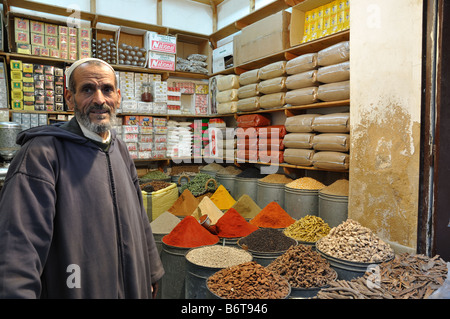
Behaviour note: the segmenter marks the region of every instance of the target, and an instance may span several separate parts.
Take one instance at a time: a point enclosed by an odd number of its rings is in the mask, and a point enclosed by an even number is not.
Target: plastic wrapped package
[[[318,54],[316,53],[311,53],[307,54],[301,55],[295,58],[288,61],[287,60],[286,67],[286,73],[291,75],[292,74],[302,73],[303,72],[315,69],[318,67]]]
[[[239,128],[262,127],[265,126],[270,126],[271,122],[269,118],[261,114],[245,114],[247,115],[242,115],[238,117],[236,121]]]
[[[257,127],[238,127],[235,131],[235,132],[237,139],[242,138],[240,139],[251,138],[258,138],[258,132],[256,128]]]
[[[278,93],[274,93],[262,95],[260,98],[260,107],[264,109],[268,109],[282,107],[285,105],[285,97],[286,93],[284,92],[280,92]]]
[[[319,151],[329,151],[344,152],[348,152],[350,147],[350,135],[346,133],[324,133],[320,134],[316,134],[312,140],[312,146],[314,150]]]
[[[258,141],[258,150],[263,151],[271,151],[269,150],[275,151],[279,151],[284,150],[285,145],[284,147],[283,137],[281,138],[260,138],[256,141]]]
[[[279,61],[264,66],[260,68],[259,75],[260,80],[266,80],[282,76],[286,74],[286,61]]]
[[[260,81],[259,74],[259,69],[253,69],[255,70],[246,71],[239,75],[239,82],[241,86],[244,86],[250,84],[257,83]]]
[[[286,91],[286,76],[282,76],[270,79],[259,82],[258,87],[258,91],[263,94],[268,94],[282,92]]]
[[[346,133],[350,131],[350,112],[344,113],[334,113],[318,116],[313,119],[312,123],[312,127],[313,131],[317,132],[326,133]]]
[[[284,151],[284,161],[287,163],[295,165],[304,166],[312,166],[313,162],[312,161],[315,151],[311,149],[304,149],[286,148]]]
[[[317,76],[318,70],[312,70],[304,72],[288,76],[287,77],[285,82],[286,86],[287,89],[291,90],[304,88],[308,87],[319,86],[320,84],[317,79]]]
[[[326,102],[333,101],[345,100],[350,98],[350,81],[341,81],[343,82],[338,82],[320,85],[317,91],[317,95],[318,99]]]
[[[239,80],[239,76],[234,74],[230,74],[224,76],[217,79],[217,89],[220,91],[224,91],[232,89],[237,89],[240,87]]]
[[[350,61],[350,50],[349,41],[343,41],[324,49],[319,51],[317,57],[319,66],[326,66],[340,63],[346,61]]]
[[[287,131],[287,132],[298,133],[304,133],[313,132],[313,120],[317,117],[322,115],[320,114],[300,114],[302,115],[297,115],[289,117],[286,118],[285,123],[285,127]]]
[[[237,138],[236,141],[236,146],[237,150],[257,150],[258,148],[258,138]]]
[[[232,89],[224,91],[219,91],[216,96],[216,101],[219,103],[229,102],[238,100],[237,93],[237,89]]]
[[[341,152],[323,151],[319,151],[314,154],[312,161],[314,167],[322,169],[337,170],[347,170],[349,167],[349,154]]]
[[[230,101],[232,102],[228,102],[218,103],[217,110],[218,114],[225,114],[236,113],[237,111],[237,101]]]
[[[257,96],[261,93],[258,90],[258,83],[252,83],[254,84],[250,84],[243,86],[241,86],[238,90],[237,94],[239,99],[243,99]]]
[[[313,145],[312,142],[315,135],[314,133],[289,133],[284,136],[283,143],[286,148],[307,149],[312,149]]]
[[[350,61],[344,62],[319,68],[317,72],[317,81],[324,83],[332,83],[337,82],[346,81],[350,79]]]
[[[258,159],[258,151],[256,150],[237,150],[236,153],[236,158],[239,159],[245,160],[254,161],[256,162]]]
[[[288,104],[292,106],[309,104],[314,103],[318,101],[318,88],[316,87],[309,87],[307,88],[306,88],[291,90],[286,93],[285,100],[286,104]]]
[[[258,151],[258,160],[261,162],[266,163],[270,163],[274,164],[283,163],[284,161],[284,151],[270,150],[266,150],[268,151]]]
[[[260,105],[259,96],[253,96],[255,97],[251,97],[243,99],[239,99],[237,102],[237,111],[241,112],[254,111],[260,109]]]
[[[274,138],[278,139],[279,138],[283,138],[287,133],[286,129],[284,125],[272,125],[270,126],[260,127],[256,128],[258,135],[259,138],[266,139]]]

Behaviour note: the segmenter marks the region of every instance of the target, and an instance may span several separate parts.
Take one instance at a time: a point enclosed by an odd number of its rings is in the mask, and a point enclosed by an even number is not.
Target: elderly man
[[[111,128],[121,98],[113,68],[102,60],[89,58],[75,62],[66,72],[68,87],[65,96],[67,104],[74,109],[74,118],[60,126],[41,126],[24,131],[19,134],[17,141],[21,148],[10,165],[0,197],[0,298],[153,298],[156,293],[156,282],[163,276],[164,272],[143,204],[135,167],[125,145]]]

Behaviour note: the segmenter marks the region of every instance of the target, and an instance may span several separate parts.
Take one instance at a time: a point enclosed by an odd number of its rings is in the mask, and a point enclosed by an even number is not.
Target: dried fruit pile
[[[270,263],[266,268],[285,277],[293,288],[316,288],[325,286],[336,279],[337,275],[335,271],[330,266],[327,260],[320,256],[320,254],[315,251],[313,251],[311,246],[301,245],[290,247],[285,253]]]
[[[317,293],[317,298],[322,299],[426,299],[443,284],[447,276],[448,269],[446,263],[438,256],[431,258],[421,255],[406,254],[396,255],[394,259],[388,262],[382,263],[371,271],[366,272],[364,276],[350,281],[340,280],[331,283],[329,288],[323,288]]]
[[[287,297],[290,292],[290,287],[288,282],[283,277],[252,261],[220,270],[208,278],[207,283],[208,288],[219,297],[226,299],[282,299]]]

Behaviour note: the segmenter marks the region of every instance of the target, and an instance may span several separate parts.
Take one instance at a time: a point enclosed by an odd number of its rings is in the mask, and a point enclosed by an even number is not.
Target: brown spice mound
[[[208,288],[219,297],[226,299],[282,299],[288,296],[290,292],[290,287],[288,282],[283,277],[252,261],[220,270],[208,278],[207,283]]]

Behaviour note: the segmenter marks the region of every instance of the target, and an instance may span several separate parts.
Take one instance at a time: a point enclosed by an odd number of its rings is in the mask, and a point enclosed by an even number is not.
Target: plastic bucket
[[[284,210],[285,206],[285,184],[269,183],[264,182],[257,180],[257,198],[256,202],[259,207],[263,208],[273,201],[278,203]]]
[[[216,176],[216,180],[222,185],[223,185],[233,198],[235,198],[235,188],[234,190],[235,184],[235,175],[223,174],[217,174]]]
[[[328,285],[321,287],[302,288],[292,287],[291,285],[291,292],[289,297],[292,298],[300,298],[298,299],[305,298],[311,298],[316,296],[319,291],[323,288],[326,288],[330,286]],[[338,279],[337,278],[337,273],[333,268],[334,274],[335,275],[334,280]]]
[[[348,216],[348,196],[341,196],[325,194],[319,191],[318,196],[318,216],[321,218],[332,228],[337,226],[346,220]]]
[[[284,203],[286,212],[292,217],[297,220],[302,218],[307,215],[311,215],[318,216],[318,209],[319,203],[318,194],[318,190],[301,189],[297,189],[289,187],[285,187],[285,199]]]
[[[204,299],[208,297],[208,290],[206,286],[206,282],[208,278],[216,272],[224,268],[216,267],[208,267],[195,264],[190,261],[186,257],[186,266],[185,289],[186,287],[185,296],[186,299]]]
[[[185,280],[186,264],[185,255],[190,248],[185,248],[168,245],[162,241],[162,245],[161,260],[166,274],[162,277],[161,286],[161,299],[185,299]]]
[[[376,266],[382,263],[368,263],[356,262],[342,259],[331,256],[321,251],[316,247],[316,251],[329,262],[331,267],[337,272],[338,279],[350,281],[351,279],[362,277],[368,269],[370,267]]]
[[[257,183],[258,179],[256,178],[247,178],[237,177],[236,175],[235,179],[234,190],[234,194],[235,194],[234,198],[239,199],[242,195],[246,194],[256,202],[257,194]]]

